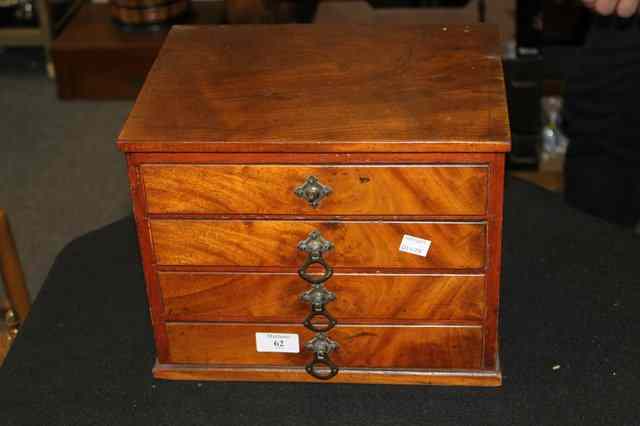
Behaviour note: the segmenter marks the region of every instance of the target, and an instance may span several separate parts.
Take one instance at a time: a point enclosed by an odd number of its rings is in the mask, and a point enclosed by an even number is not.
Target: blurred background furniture
[[[111,18],[113,5],[86,3],[52,45],[52,54],[57,76],[57,91],[59,98],[67,100],[80,99],[135,99],[171,25],[131,25],[126,28],[116,26]],[[196,25],[272,23],[308,22],[317,0],[214,0],[192,2],[189,13],[175,23],[183,25]]]
[[[113,23],[110,16],[110,5],[87,3],[79,11],[60,36],[52,44],[52,54],[57,76],[57,92],[60,99],[130,99],[136,97],[166,35],[169,27],[161,28],[154,31],[125,31]],[[194,3],[192,13],[185,19],[184,24],[221,24],[224,20],[224,3],[220,1]]]
[[[0,273],[4,286],[7,299],[5,300],[0,297],[0,311],[2,315],[0,319],[0,365],[9,347],[11,342],[17,333],[19,327],[29,314],[31,304],[29,294],[26,287],[24,273],[17,252],[15,241],[13,237],[7,216],[4,210],[0,209]]]
[[[71,0],[67,2],[53,4],[46,0],[34,0],[26,10],[30,11],[22,14],[32,14],[33,18],[16,19],[14,16],[0,21],[0,47],[31,46],[42,46],[47,60],[47,71],[50,77],[54,77],[54,68],[50,60],[50,47],[51,43],[77,9],[83,4],[85,0]],[[30,10],[33,5],[36,10]]]
[[[133,31],[141,29],[155,28],[178,23],[189,13],[191,6],[191,0],[110,0],[111,17],[114,23],[122,26],[124,30]]]

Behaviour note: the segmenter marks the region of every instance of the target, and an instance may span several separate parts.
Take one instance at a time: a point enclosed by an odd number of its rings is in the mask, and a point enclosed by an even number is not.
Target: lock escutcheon
[[[304,183],[304,184],[295,189],[294,193],[299,197],[305,200],[314,208],[318,207],[320,201],[332,192],[331,188],[320,183],[317,177],[313,176],[309,176]]]

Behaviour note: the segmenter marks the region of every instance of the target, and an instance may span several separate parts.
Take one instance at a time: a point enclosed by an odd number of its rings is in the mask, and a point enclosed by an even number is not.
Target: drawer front
[[[361,268],[398,268],[479,269],[485,266],[486,223],[373,222],[260,221],[172,220],[149,220],[154,250],[158,265],[211,265],[227,267],[276,267],[299,268],[305,260],[306,254],[298,249],[298,243],[306,238],[314,230],[320,231],[323,237],[332,242],[336,248],[326,253],[325,259],[332,267]],[[398,251],[404,235],[410,235],[432,241],[429,251],[425,257]]]
[[[339,349],[330,355],[337,367],[367,368],[477,369],[481,367],[482,327],[420,326],[405,327],[383,326],[338,326],[329,333],[329,337],[340,345]],[[170,323],[166,324],[169,346],[169,360],[173,363],[184,363],[230,365],[303,366],[312,359],[312,354],[303,350],[302,346],[313,337],[313,333],[301,326],[291,325],[215,324]],[[255,332],[276,333],[294,333],[299,335],[301,353],[256,352]]]
[[[451,321],[483,321],[485,309],[485,277],[480,275],[388,275],[335,274],[326,285],[338,297],[326,306],[329,311],[340,323],[349,323]],[[310,308],[308,304],[300,300],[299,296],[311,287],[295,274],[191,273],[171,272],[160,272],[158,275],[162,293],[165,318],[170,321],[198,321],[299,322],[309,313]]]
[[[487,166],[439,165],[328,166],[210,165],[157,165],[142,165],[141,170],[145,190],[148,212],[158,214],[263,214],[286,215],[304,214],[325,215],[429,215],[446,216],[485,215],[487,206],[487,184],[488,170]],[[311,176],[317,177],[320,183],[331,188],[331,193],[319,202],[316,208],[300,197],[296,196],[295,190]]]

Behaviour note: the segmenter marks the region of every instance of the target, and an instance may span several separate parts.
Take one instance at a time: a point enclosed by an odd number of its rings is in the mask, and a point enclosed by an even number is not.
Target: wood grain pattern
[[[372,222],[270,221],[170,220],[149,220],[157,265],[201,265],[298,268],[303,264],[307,254],[297,248],[298,243],[315,230],[319,230],[322,236],[335,244],[335,249],[327,253],[325,258],[332,267],[378,268],[455,269],[479,269],[485,266],[486,228],[485,223]],[[428,255],[423,257],[398,251],[404,234],[432,240]]]
[[[153,372],[154,378],[172,380],[272,382],[277,381],[316,383],[328,384],[337,383],[378,384],[403,385],[437,385],[490,387],[501,386],[502,378],[500,371],[474,370],[418,370],[380,369],[356,369],[342,368],[337,376],[328,381],[320,381],[308,375],[304,369],[293,367],[229,367],[210,365],[184,364],[166,364],[156,363]]]
[[[374,25],[272,25],[224,27],[174,26],[119,137],[120,150],[131,152],[508,152],[510,136],[505,127],[493,125],[493,121],[506,121],[505,97],[492,95],[502,93],[497,46],[497,32],[494,27],[450,25],[445,32],[441,26],[405,25],[394,27],[392,31],[381,31]]]
[[[315,167],[275,165],[258,166],[244,165],[143,165],[141,169],[149,213],[215,214],[348,215],[432,215],[447,216],[484,215],[486,211],[488,169],[484,166],[400,166],[396,165],[374,166],[319,166]],[[333,191],[315,208],[294,193],[295,189],[304,183],[309,176],[316,176],[322,184],[330,187]]]
[[[372,368],[416,368],[431,369],[446,368],[479,369],[482,363],[482,327],[453,327],[415,326],[411,327],[339,325],[329,333],[330,338],[339,344],[340,348],[330,356],[339,367]],[[299,335],[301,346],[315,335],[301,325],[218,324],[194,323],[167,323],[167,332],[169,340],[169,357],[171,363],[193,363],[227,365],[303,366],[312,359],[312,355],[302,349],[301,353],[280,353],[256,352],[255,332],[278,333],[295,333]]]
[[[339,322],[354,323],[388,323],[397,321],[414,322],[437,321],[483,321],[485,309],[485,288],[484,275],[400,275],[335,274],[327,284],[327,288],[337,295],[337,299],[326,307]],[[300,294],[309,289],[309,285],[293,273],[285,274],[197,273],[159,272],[158,277],[162,292],[165,318],[170,321],[220,321],[275,322],[300,322],[309,313],[310,307],[299,299]]]

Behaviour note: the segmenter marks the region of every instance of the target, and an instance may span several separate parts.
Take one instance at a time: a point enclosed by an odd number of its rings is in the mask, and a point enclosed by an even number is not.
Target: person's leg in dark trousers
[[[570,140],[565,166],[566,184],[566,199],[572,205],[594,215],[625,226],[632,226],[640,220],[640,113],[640,19],[636,16],[628,20],[615,17],[595,17],[585,45],[577,56],[573,70],[568,77],[566,97],[566,130]]]

